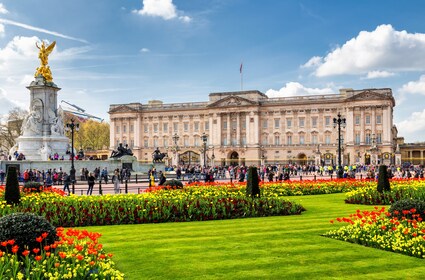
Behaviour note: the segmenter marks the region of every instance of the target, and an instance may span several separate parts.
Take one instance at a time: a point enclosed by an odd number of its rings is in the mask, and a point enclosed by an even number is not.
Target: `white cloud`
[[[149,52],[151,51],[147,48],[143,48],[139,51],[143,53]]]
[[[140,10],[135,10],[132,12],[142,15],[150,16],[155,17],[160,17],[166,20],[174,19],[177,18],[185,22],[190,22],[191,18],[187,16],[178,16],[178,12],[175,5],[173,4],[172,0],[143,0],[143,8]]]
[[[313,57],[303,66],[318,66],[314,74],[319,77],[347,74],[365,74],[378,69],[392,71],[412,71],[425,69],[425,34],[421,33],[409,33],[406,31],[397,31],[390,25],[380,25],[373,31],[361,31],[356,37],[351,39],[341,46],[336,48],[324,57]],[[323,61],[321,64],[316,63]]]
[[[22,107],[21,105],[15,102],[8,97],[6,93],[8,92],[2,88],[0,88],[0,104],[2,104],[0,107],[0,115],[4,115],[8,113],[12,108],[18,107]]]
[[[0,24],[0,37],[4,37],[5,29],[4,25],[2,24]]]
[[[193,19],[188,16],[179,16],[179,19],[183,21],[184,22],[188,23],[192,21],[192,20]]]
[[[330,88],[322,88],[324,89],[316,88],[311,88],[305,87],[301,84],[297,82],[288,82],[285,86],[278,90],[277,91],[272,89],[267,90],[266,94],[270,97],[289,97],[293,96],[312,95],[334,94],[335,92]]]
[[[5,14],[9,13],[7,9],[5,8],[4,4],[0,3],[0,14]]]
[[[304,68],[317,67],[323,63],[323,58],[318,56],[315,56],[313,57],[306,63],[301,66],[301,68]]]
[[[366,77],[364,78],[366,79],[370,79],[383,78],[390,77],[395,75],[396,74],[391,72],[385,71],[372,71],[368,72]]]
[[[423,75],[416,81],[410,81],[402,86],[401,88],[397,90],[398,95],[397,96],[396,100],[397,104],[401,104],[406,100],[408,95],[410,94],[414,94],[425,95],[425,75]]]
[[[425,95],[425,75],[422,75],[419,79],[418,81],[411,81],[406,84],[403,85],[399,90],[400,93],[403,94],[420,94]]]
[[[407,138],[410,138],[417,139],[418,134],[422,133],[425,129],[425,109],[421,112],[413,112],[410,117],[396,124],[398,130],[398,134],[403,136]]]

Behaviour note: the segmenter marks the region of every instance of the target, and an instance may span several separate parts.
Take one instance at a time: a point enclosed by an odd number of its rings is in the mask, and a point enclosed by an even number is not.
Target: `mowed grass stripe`
[[[110,226],[106,227],[92,227],[87,230],[103,233],[101,240],[107,252],[112,252],[118,268],[126,274],[126,279],[310,279],[421,279],[425,271],[424,260],[326,238],[320,235],[331,229],[341,225],[331,225],[328,220],[354,213],[357,209],[372,210],[374,206],[348,205],[344,203],[344,194],[291,197],[287,199],[299,202],[308,210],[301,215],[197,222]]]

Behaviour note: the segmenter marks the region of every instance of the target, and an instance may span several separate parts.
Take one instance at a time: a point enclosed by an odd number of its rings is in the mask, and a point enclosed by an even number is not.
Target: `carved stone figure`
[[[59,106],[57,112],[57,116],[51,118],[51,134],[54,135],[59,136],[63,136],[64,134],[64,121],[63,123],[64,116],[64,112],[61,106]]]
[[[40,149],[40,151],[39,149],[42,159],[43,160],[47,160],[52,153],[52,150],[50,146],[48,145],[50,144],[44,143],[42,147]]]
[[[36,135],[40,133],[42,128],[42,116],[39,108],[34,105],[31,112],[26,116],[23,122],[22,127],[22,135],[25,136],[31,136]]]

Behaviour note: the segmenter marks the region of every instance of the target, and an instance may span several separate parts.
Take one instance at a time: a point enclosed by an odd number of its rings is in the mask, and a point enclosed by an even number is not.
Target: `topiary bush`
[[[250,166],[248,170],[247,182],[246,189],[246,195],[254,198],[256,197],[260,197],[260,194],[259,181],[257,168],[253,166]]]
[[[179,180],[173,179],[171,180],[167,180],[164,184],[163,186],[165,187],[169,187],[175,189],[182,189],[183,187],[183,183]]]
[[[40,182],[35,182],[29,181],[24,184],[23,189],[24,192],[41,192],[42,188],[42,184],[38,183]]]
[[[389,178],[386,165],[380,165],[379,169],[378,180],[377,191],[381,193],[384,191],[390,191],[390,185]]]
[[[408,219],[413,219],[412,215],[415,214],[419,214],[421,218],[425,221],[425,202],[424,200],[416,199],[412,199],[408,198],[410,199],[404,199],[394,202],[391,206],[389,210],[390,214],[391,212],[392,217],[397,217],[398,219],[402,219],[402,217],[406,217]]]
[[[6,180],[5,194],[4,196],[7,204],[11,205],[20,203],[20,196],[19,183],[17,175],[16,167],[14,166],[9,166],[7,171]]]
[[[10,214],[0,218],[0,242],[11,240],[15,241],[14,245],[19,245],[19,254],[23,252],[26,248],[32,252],[32,248],[40,248],[40,246],[50,245],[54,243],[58,238],[56,234],[56,228],[49,223],[46,218],[30,213],[23,213],[20,212],[16,213]],[[9,244],[9,248],[9,252],[12,246]]]

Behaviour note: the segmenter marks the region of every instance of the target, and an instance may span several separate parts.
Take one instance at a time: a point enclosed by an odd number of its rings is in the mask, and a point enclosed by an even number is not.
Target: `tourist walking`
[[[115,169],[114,174],[112,178],[112,181],[114,185],[114,190],[115,194],[119,194],[120,192],[120,183],[119,172],[120,171],[116,170]]]
[[[63,180],[64,186],[63,191],[66,192],[64,191],[68,190],[68,195],[70,195],[70,188],[69,186],[71,182],[71,179],[69,175],[65,172],[63,172]]]
[[[53,183],[53,181],[50,173],[49,171],[46,175],[46,178],[44,182],[44,186],[48,188],[52,187]]]
[[[87,195],[92,195],[93,188],[95,183],[95,178],[93,172],[90,172],[88,178],[87,177],[88,181],[88,186]]]
[[[158,185],[160,186],[164,185],[165,181],[166,183],[166,178],[165,174],[161,171],[159,172],[160,174],[160,180]]]

